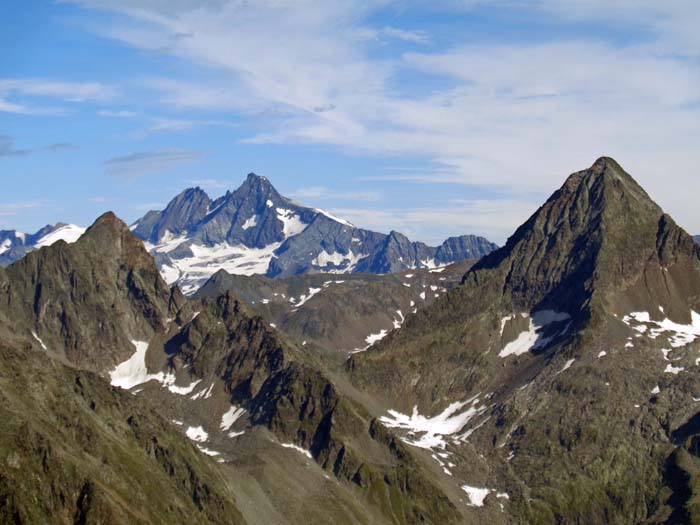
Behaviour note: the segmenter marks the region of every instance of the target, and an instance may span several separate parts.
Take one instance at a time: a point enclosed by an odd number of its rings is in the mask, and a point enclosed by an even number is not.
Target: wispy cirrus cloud
[[[27,99],[32,100],[37,98],[54,100],[73,103],[98,102],[109,100],[117,96],[116,89],[97,82],[68,82],[45,79],[7,78],[0,78],[0,112],[33,115],[63,115],[68,112],[67,108],[47,106],[33,102],[26,102]],[[17,101],[10,100],[14,97],[19,97],[23,100]]]
[[[20,201],[22,202],[4,203],[0,203],[0,217],[16,216],[17,215],[24,211],[38,208],[42,207],[44,203],[40,201]]]
[[[19,148],[15,147],[15,141],[10,137],[4,135],[0,135],[0,157],[9,157],[31,155],[29,154],[40,152],[54,152],[58,151],[79,149],[79,146],[72,143],[64,142],[55,143],[35,148]]]
[[[149,78],[147,86],[162,104],[184,111],[230,112],[256,118],[246,143],[321,144],[355,154],[418,158],[432,168],[419,174],[387,174],[411,182],[447,182],[499,188],[503,192],[550,191],[571,171],[589,166],[599,155],[615,155],[680,222],[700,221],[692,194],[676,190],[694,185],[694,169],[700,162],[700,71],[698,67],[700,13],[693,0],[622,0],[615,2],[592,0],[514,2],[510,0],[451,0],[433,6],[461,13],[483,8],[497,8],[500,16],[517,20],[524,14],[535,14],[541,23],[560,28],[549,39],[544,35],[501,42],[494,38],[419,47],[387,56],[373,53],[384,38],[419,44],[431,42],[428,31],[390,26],[371,29],[370,14],[396,3],[386,0],[363,2],[262,0],[258,2],[220,1],[205,3],[181,0],[173,4],[155,1],[82,0],[82,5],[120,12],[130,23],[116,24],[104,35],[140,49],[171,56],[212,72],[205,78]],[[433,88],[422,91],[402,82],[404,77],[427,79]],[[601,30],[561,32],[561,28],[586,28],[591,21]]]
[[[116,177],[129,179],[138,177],[149,174],[165,171],[196,160],[202,157],[202,152],[177,149],[169,149],[165,150],[158,150],[137,152],[126,155],[114,157],[109,159],[104,162],[104,166],[107,174]]]
[[[135,118],[141,116],[141,113],[139,112],[127,110],[111,110],[103,109],[97,111],[97,115],[102,117],[111,118],[130,119]]]
[[[409,209],[401,208],[385,208],[381,209],[361,208],[331,208],[332,213],[349,220],[360,227],[381,231],[397,230],[414,239],[435,244],[441,243],[448,236],[458,236],[467,232],[484,236],[502,245],[509,235],[537,209],[538,203],[534,201],[506,199],[500,200],[477,199],[475,200],[453,200],[442,206],[423,206]]]
[[[370,191],[345,191],[333,190],[326,187],[315,186],[311,187],[301,188],[294,191],[289,195],[297,199],[324,200],[345,200],[367,202],[375,202],[379,201],[381,197],[378,192]]]

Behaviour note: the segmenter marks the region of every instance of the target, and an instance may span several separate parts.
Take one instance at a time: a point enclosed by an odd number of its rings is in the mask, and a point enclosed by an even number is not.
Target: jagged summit
[[[478,258],[497,247],[486,239],[473,236],[451,239],[448,246],[431,247],[419,242],[413,242],[396,231],[387,235],[362,229],[321,209],[306,207],[281,195],[266,177],[249,173],[239,188],[213,200],[197,187],[186,190],[173,199],[163,211],[151,211],[131,226],[133,232],[147,243],[168,283],[180,283],[186,293],[192,293],[217,271],[223,269],[230,273],[247,275],[260,274],[277,277],[316,272],[335,273],[365,272],[378,274],[418,268],[431,268],[470,258]]]
[[[661,238],[682,236],[681,231],[635,180],[612,159],[603,156],[588,169],[572,174],[541,208],[510,237],[505,246],[482,259],[464,278],[465,282],[482,280],[481,273],[500,269],[503,274],[503,294],[515,309],[531,310],[540,308],[569,309],[573,315],[591,306],[595,291],[599,304],[611,290],[638,277],[648,263],[654,261],[663,265],[671,255],[659,249]],[[694,248],[688,236],[683,245],[673,249],[683,249],[686,258],[692,258]]]

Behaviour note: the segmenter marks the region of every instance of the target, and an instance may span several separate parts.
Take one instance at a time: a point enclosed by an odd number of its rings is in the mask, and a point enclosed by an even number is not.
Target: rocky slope
[[[548,523],[596,523],[697,523],[698,459],[693,443],[697,442],[700,390],[698,359],[700,327],[700,249],[613,159],[601,158],[589,169],[575,174],[508,240],[507,245],[479,261],[465,276],[462,285],[412,317],[403,326],[363,354],[353,355],[347,366],[355,385],[388,399],[397,411],[387,413],[385,424],[408,432],[403,439],[445,453],[457,465],[477,452],[480,458],[462,476],[471,501],[481,505],[485,517],[504,504],[497,494],[506,492],[513,522]]]
[[[0,439],[0,522],[17,524],[134,523],[168,524],[175,523],[243,523],[243,519],[234,502],[234,496],[215,466],[190,443],[182,439],[180,432],[145,402],[111,387],[102,379],[91,373],[78,371],[61,364],[42,350],[23,345],[13,348],[2,342],[0,346],[0,416],[3,422]]]
[[[229,293],[201,301],[186,301],[177,288],[168,289],[143,245],[113,214],[104,214],[75,244],[60,243],[35,251],[0,273],[0,327],[7,350],[8,373],[18,367],[12,382],[4,381],[2,393],[11,401],[6,410],[18,414],[17,425],[3,427],[4,458],[14,465],[39,465],[43,435],[65,436],[56,454],[60,460],[24,481],[21,470],[0,485],[8,514],[24,524],[58,510],[62,521],[89,511],[101,522],[181,522],[189,514],[203,522],[295,523],[302,519],[310,523],[344,522],[349,523],[459,523],[462,519],[459,497],[445,491],[427,459],[397,440],[372,415],[371,402],[325,368],[312,353],[295,347]],[[161,516],[137,515],[125,501],[139,502],[153,492],[170,493],[165,485],[181,487],[180,497]],[[70,492],[39,508],[32,498],[47,481]],[[36,446],[19,442],[25,425],[41,426]],[[102,463],[126,465],[117,471],[92,468]],[[36,377],[39,388],[26,393],[21,387]],[[133,460],[146,452],[156,463]],[[108,382],[133,394],[127,396],[109,387]],[[155,403],[159,417],[148,411]]]
[[[414,300],[414,281],[426,292],[443,271],[416,270],[383,277],[356,275],[339,284],[347,276],[305,275],[287,279],[247,278],[218,274],[197,297],[188,299],[165,283],[143,244],[112,214],[103,215],[75,244],[55,243],[0,271],[0,395],[4,425],[0,437],[0,517],[26,524],[57,516],[59,522],[183,522],[308,523],[700,523],[700,313],[700,249],[613,159],[601,158],[590,169],[575,173],[502,247],[471,266],[460,281],[375,343],[337,368],[322,350],[336,337],[321,327],[358,317],[369,324],[374,301],[363,313],[362,302],[386,286],[388,306]],[[178,202],[179,215],[191,214],[199,224],[206,199],[198,195]],[[179,235],[193,228],[190,220],[157,222],[163,217],[151,215],[151,227]],[[275,315],[295,320],[284,327],[290,338],[265,321]],[[318,343],[305,345],[292,342],[302,334],[317,334]],[[166,492],[173,498],[159,501],[143,511],[144,500]],[[348,304],[348,312],[332,310],[335,303]]]
[[[195,298],[216,297],[229,290],[261,315],[270,323],[299,344],[318,347],[327,353],[338,353],[345,356],[349,353],[362,351],[403,324],[405,318],[429,304],[459,283],[464,274],[475,261],[469,260],[430,270],[424,269],[383,275],[361,274],[348,274],[340,276],[330,276],[326,274],[311,274],[273,279],[261,276],[232,275],[220,270],[194,295]]]
[[[29,252],[44,246],[48,246],[59,240],[63,240],[67,242],[74,242],[78,237],[84,233],[85,229],[75,225],[60,223],[53,225],[48,225],[42,228],[33,234],[27,234],[13,230],[0,230],[0,267],[8,265],[20,259]]]
[[[134,233],[146,242],[167,283],[178,283],[186,294],[191,294],[219,269],[234,274],[282,277],[310,273],[366,273],[381,274],[420,268],[433,268],[461,260],[481,257],[497,247],[484,238],[469,235],[449,239],[439,247],[431,247],[419,242],[413,242],[396,231],[387,235],[361,229],[320,209],[307,208],[279,194],[265,177],[249,174],[243,184],[235,191],[212,201],[200,188],[188,189],[173,199],[163,211],[148,213],[131,226]]]

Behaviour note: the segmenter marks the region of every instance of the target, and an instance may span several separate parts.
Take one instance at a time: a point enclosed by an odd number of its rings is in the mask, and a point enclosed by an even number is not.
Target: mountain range
[[[0,271],[0,464],[0,521],[12,523],[487,523],[491,524],[636,523],[698,523],[700,512],[700,248],[613,159],[600,158],[588,169],[573,174],[500,248],[477,260],[443,268],[417,268],[383,276],[251,275],[232,275],[220,269],[190,298],[164,281],[153,257],[133,231],[110,212],[100,217],[75,243],[58,242],[32,252]],[[333,341],[361,341],[356,322],[369,325],[373,316],[397,325],[350,352],[332,352]],[[175,239],[199,228],[169,224],[161,229]],[[265,244],[284,242],[261,231]],[[300,221],[318,221],[295,212]]]
[[[362,229],[323,210],[305,207],[279,194],[267,178],[250,173],[238,189],[213,200],[200,188],[190,188],[178,195],[161,211],[150,211],[130,227],[134,234],[145,241],[168,284],[178,284],[186,295],[193,293],[220,269],[232,274],[284,277],[309,273],[361,273],[384,274],[420,268],[433,268],[466,259],[479,258],[498,247],[484,238],[471,235],[450,238],[437,248],[418,242],[411,242],[406,236],[394,231],[387,235]]]
[[[221,269],[194,294],[194,298],[215,297],[229,291],[266,319],[271,325],[301,345],[315,345],[318,351],[339,355],[345,359],[349,353],[361,351],[402,325],[407,316],[428,305],[460,283],[462,276],[475,261],[471,259],[434,269],[421,269],[383,275],[361,274],[347,274],[340,276],[330,276],[326,274],[307,274],[275,279],[259,276],[231,275]]]
[[[48,225],[42,228],[33,234],[27,234],[13,230],[0,230],[0,267],[6,266],[15,261],[20,259],[29,252],[45,246],[48,246],[59,240],[63,240],[67,242],[75,242],[86,229],[72,224],[58,223],[54,225]]]

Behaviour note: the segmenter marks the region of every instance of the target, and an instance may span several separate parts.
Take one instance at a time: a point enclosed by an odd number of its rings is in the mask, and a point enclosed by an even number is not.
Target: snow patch
[[[38,248],[49,246],[58,241],[62,240],[70,244],[76,242],[87,229],[72,224],[65,225],[58,228],[52,232],[42,237],[35,243],[35,247]]]
[[[670,373],[676,375],[680,372],[684,370],[684,367],[675,367],[670,364],[668,364],[665,369],[663,373]]]
[[[533,314],[529,319],[529,327],[527,331],[521,332],[515,340],[507,344],[499,353],[499,357],[504,358],[511,355],[521,355],[545,346],[557,336],[542,337],[542,332],[545,327],[553,323],[566,321],[570,319],[569,314],[550,310],[543,310]],[[502,328],[506,327],[505,326],[506,319],[502,321]],[[561,335],[568,328],[567,324],[567,328],[557,335]]]
[[[43,350],[48,350],[47,346],[44,343],[40,337],[33,331],[31,331],[31,333],[34,339],[39,343]]]
[[[114,370],[109,373],[111,385],[124,389],[129,389],[153,379],[159,378],[163,374],[148,374],[145,360],[147,351],[149,346],[147,342],[133,340],[132,343],[136,349],[135,353],[128,359],[117,366]]]
[[[570,368],[575,361],[576,360],[572,358],[572,359],[567,360],[563,367],[562,368],[558,373],[561,373],[565,371]]]
[[[241,408],[231,405],[230,409],[222,415],[220,426],[221,430],[225,431],[229,430],[232,425],[245,413],[245,409]]]
[[[4,253],[9,250],[13,242],[9,239],[5,239],[0,245],[0,255]]]
[[[295,304],[294,310],[297,310],[299,308],[322,290],[322,288],[316,288],[310,287],[308,294],[301,295],[298,303]]]
[[[643,334],[648,332],[648,337],[652,339],[658,338],[661,334],[670,333],[669,338],[670,345],[674,348],[683,347],[697,340],[700,336],[700,315],[691,309],[691,323],[688,325],[679,324],[667,318],[660,321],[656,321],[652,320],[648,312],[632,312],[623,318],[624,323]],[[637,324],[636,326],[631,325],[634,320]]]
[[[486,410],[485,406],[478,406],[478,397],[464,402],[456,402],[451,404],[441,413],[433,417],[426,417],[419,414],[415,405],[411,416],[392,410],[387,411],[389,415],[380,417],[380,422],[389,428],[396,428],[408,431],[407,437],[401,438],[404,442],[420,448],[429,449],[437,448],[444,449],[447,444],[445,437],[462,431],[469,421]],[[464,407],[471,403],[467,410],[460,412]]]
[[[491,491],[490,489],[484,488],[473,487],[468,485],[464,485],[460,488],[466,492],[470,501],[470,506],[483,507],[485,499]]]
[[[257,224],[257,215],[253,215],[253,216],[246,220],[242,226],[242,229],[245,230],[256,226]]]
[[[187,437],[191,440],[199,443],[204,442],[208,440],[208,433],[204,430],[202,426],[198,426],[196,427],[188,427],[185,432]]]
[[[327,211],[316,207],[315,211],[325,216],[330,219],[343,225],[346,226],[353,228],[355,227],[354,225],[346,220],[339,218],[338,217],[333,215]]]
[[[308,225],[308,224],[302,222],[299,216],[291,210],[280,208],[276,208],[277,213],[277,217],[283,224],[283,233],[286,238],[296,235],[304,231]]]
[[[313,459],[313,457],[309,451],[291,443],[281,443],[281,447],[292,449],[297,451],[305,455],[308,459]]]

